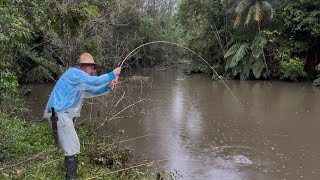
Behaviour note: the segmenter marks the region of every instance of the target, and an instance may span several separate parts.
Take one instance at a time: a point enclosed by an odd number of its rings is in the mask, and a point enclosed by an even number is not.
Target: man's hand
[[[111,81],[110,80],[109,86],[112,87],[113,90],[114,86],[118,83],[118,77],[120,76],[116,76],[116,78]]]
[[[116,84],[118,83],[119,76],[115,76],[117,77],[113,80],[115,85]]]
[[[121,72],[121,67],[118,67],[112,71],[115,73],[118,77]]]

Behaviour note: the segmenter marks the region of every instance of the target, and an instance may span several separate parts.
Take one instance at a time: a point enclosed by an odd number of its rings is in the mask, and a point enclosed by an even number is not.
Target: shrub
[[[281,65],[282,79],[289,79],[293,81],[298,81],[298,79],[305,77],[306,77],[307,73],[304,70],[304,62],[301,60],[297,58],[293,58],[295,59],[291,59],[287,62],[282,62]]]
[[[320,86],[320,74],[319,72],[318,77],[315,81],[314,79],[313,85],[316,86]],[[317,71],[320,72],[320,64],[318,64],[316,68]]]
[[[19,87],[17,78],[15,74],[9,69],[7,64],[5,62],[1,61],[0,62],[0,112],[6,113],[9,115],[16,115],[20,112],[26,110],[23,106],[23,100],[19,99],[18,94],[18,87]]]

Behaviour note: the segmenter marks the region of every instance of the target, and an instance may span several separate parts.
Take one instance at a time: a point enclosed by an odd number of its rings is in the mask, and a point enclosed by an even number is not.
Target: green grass
[[[50,126],[46,123],[29,123],[0,114],[0,162],[0,179],[64,179],[65,173],[63,163],[64,158],[61,150],[55,151],[50,153],[42,159],[36,160],[17,166],[6,168],[9,166],[33,157],[40,152],[49,151],[55,148],[53,144],[52,136]],[[123,168],[127,168],[137,164],[137,162],[133,162],[131,153],[129,148],[118,146],[115,139],[103,137],[98,138],[94,132],[80,127],[78,132],[81,140],[81,153],[79,157],[79,164],[78,173],[79,177],[86,179],[92,177],[97,177],[97,179],[156,179],[156,175],[152,173],[143,172],[138,169],[132,169],[116,173],[108,174],[109,173]],[[174,173],[164,173],[162,172],[157,174],[166,179],[175,179]]]

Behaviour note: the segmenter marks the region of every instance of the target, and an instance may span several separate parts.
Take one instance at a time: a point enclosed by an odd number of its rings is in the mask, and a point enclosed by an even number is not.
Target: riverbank
[[[46,122],[36,123],[25,122],[19,119],[11,118],[0,113],[0,125],[1,129],[0,134],[1,137],[0,142],[0,179],[64,179],[65,175],[63,165],[63,155],[62,151],[55,148],[53,144],[50,126]],[[152,164],[145,161],[141,164],[132,154],[130,149],[121,145],[119,141],[110,137],[97,137],[94,132],[83,125],[79,125],[78,130],[79,136],[81,140],[81,154],[79,157],[79,164],[78,173],[80,178],[87,179],[95,178],[114,179],[154,179],[170,175],[163,172],[157,174],[142,172],[134,166],[142,167]]]

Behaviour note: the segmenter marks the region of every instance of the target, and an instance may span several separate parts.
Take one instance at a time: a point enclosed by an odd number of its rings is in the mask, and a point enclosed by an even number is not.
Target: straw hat
[[[80,57],[78,61],[79,66],[80,65],[84,64],[88,64],[97,65],[94,61],[93,56],[91,54],[87,53],[83,53]]]

